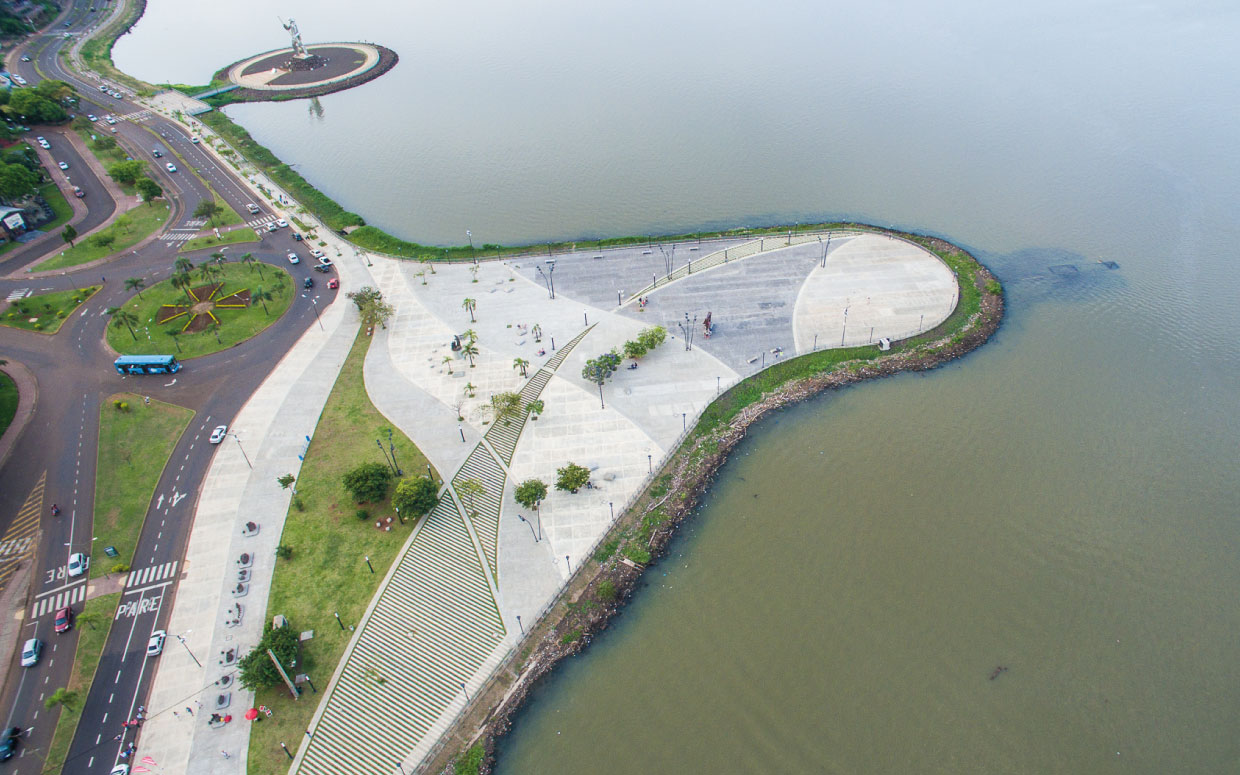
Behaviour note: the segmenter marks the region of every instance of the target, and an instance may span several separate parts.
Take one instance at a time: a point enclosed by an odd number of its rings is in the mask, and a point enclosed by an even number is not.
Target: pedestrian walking
[[[172,713],[174,717],[175,718],[179,720],[179,714],[178,712],[174,710]]]
[[[230,755],[227,751],[221,750],[220,752],[224,759],[231,759]]]
[[[194,716],[193,711],[189,706],[186,706],[185,710],[190,716]]]

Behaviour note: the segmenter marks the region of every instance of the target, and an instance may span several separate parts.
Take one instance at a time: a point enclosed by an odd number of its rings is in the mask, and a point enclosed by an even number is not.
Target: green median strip
[[[60,713],[45,762],[44,772],[60,772],[66,763],[65,759],[79,722],[81,711],[98,665],[121,595],[119,591],[86,601],[81,612],[76,612],[77,646],[71,675],[60,705]],[[49,697],[54,696],[54,692],[49,692]]]
[[[93,535],[90,571],[92,577],[128,571],[144,519],[160,477],[174,448],[194,414],[190,409],[154,400],[146,401],[143,396],[132,393],[119,393],[108,397],[101,405]],[[109,547],[115,547],[116,557],[109,557],[105,551]]]
[[[185,253],[208,248],[213,248],[224,245],[241,244],[259,242],[259,238],[251,228],[239,228],[231,231],[222,233],[218,238],[213,235],[196,237],[186,242],[179,248],[179,252]]]
[[[53,258],[32,266],[31,271],[46,271],[76,266],[119,253],[131,247],[152,234],[166,222],[168,215],[168,205],[142,205],[119,215],[112,225],[84,239],[77,239],[74,244]]]
[[[0,370],[0,436],[1,438],[14,419],[19,400],[19,394],[15,381],[7,374]]]
[[[52,334],[56,333],[68,316],[82,303],[99,290],[101,286],[90,286],[80,290],[67,290],[33,296],[13,301],[0,319],[0,325]]]
[[[333,613],[337,611],[344,626],[357,624],[386,572],[409,536],[413,524],[400,524],[388,500],[357,506],[342,485],[342,475],[364,462],[383,462],[376,440],[388,444],[386,429],[392,426],[369,401],[363,381],[363,363],[370,338],[360,331],[324,408],[295,485],[296,491],[280,542],[292,551],[287,558],[277,559],[265,620],[282,613],[297,631],[314,630],[314,638],[302,644],[298,672],[307,672],[319,690],[294,701],[285,688],[259,690],[254,703],[269,705],[275,715],[251,727],[248,774],[285,775],[289,762],[278,743],[296,741],[304,734],[321,696],[353,633],[338,626]],[[395,429],[392,437],[397,461],[407,476],[425,475],[427,460],[407,437]],[[374,573],[365,564],[368,556]]]

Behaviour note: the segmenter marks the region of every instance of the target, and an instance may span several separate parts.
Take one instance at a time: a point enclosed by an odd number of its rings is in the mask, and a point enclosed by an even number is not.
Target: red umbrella
[[[233,718],[231,714],[227,714],[223,719],[224,722],[227,723],[231,722],[232,718]]]
[[[258,717],[259,711],[255,708],[249,708],[244,715],[245,720],[254,721]]]

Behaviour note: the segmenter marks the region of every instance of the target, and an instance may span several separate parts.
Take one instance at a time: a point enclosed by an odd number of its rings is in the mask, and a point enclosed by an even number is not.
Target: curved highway
[[[33,512],[39,515],[38,531],[16,537],[8,549],[18,552],[21,540],[38,542],[19,641],[38,636],[46,646],[39,665],[21,669],[15,652],[0,699],[6,724],[28,730],[8,767],[12,773],[41,773],[58,712],[44,709],[43,699],[68,681],[78,631],[52,633],[52,611],[56,601],[72,601],[79,612],[87,581],[66,577],[69,554],[91,550],[99,412],[102,401],[117,391],[132,391],[196,411],[173,453],[149,506],[132,563],[135,572],[151,568],[151,583],[126,590],[84,706],[65,772],[106,774],[118,760],[124,742],[113,739],[118,733],[133,738],[120,723],[134,717],[151,683],[144,652],[149,635],[166,621],[202,481],[215,447],[205,442],[211,427],[228,423],[286,351],[316,319],[311,302],[299,294],[283,317],[257,337],[223,352],[189,361],[178,375],[122,378],[111,367],[115,355],[104,343],[109,307],[122,305],[132,294],[122,290],[125,277],[143,277],[149,286],[170,276],[179,241],[157,239],[101,265],[49,275],[26,275],[20,270],[56,246],[36,243],[12,251],[0,264],[0,298],[22,289],[38,293],[104,282],[103,289],[79,308],[54,336],[0,327],[0,357],[26,364],[39,381],[35,412],[0,471],[0,552]],[[78,0],[44,31],[8,55],[15,59],[25,50],[33,61],[11,63],[31,84],[43,76],[69,81],[80,93],[79,112],[120,117],[115,138],[135,158],[146,160],[173,206],[168,228],[185,230],[199,225],[187,216],[211,192],[192,170],[208,178],[219,197],[253,223],[274,218],[269,212],[249,216],[243,205],[257,200],[232,174],[194,143],[185,128],[126,100],[105,96],[96,80],[65,70],[57,52],[70,41],[61,33],[85,30],[105,11],[88,12],[89,2]],[[48,137],[53,161],[68,161],[70,181],[84,189],[87,212],[74,223],[80,234],[108,220],[117,208],[104,184],[63,134],[68,128],[34,127],[32,133]],[[265,235],[261,244],[231,247],[232,256],[249,251],[262,260],[291,270],[295,284],[313,274],[308,261],[291,268],[284,255],[298,246],[284,229]],[[169,174],[149,151],[157,143],[176,154],[177,173]],[[336,293],[319,285],[321,303],[330,305]],[[49,513],[53,501],[62,507],[58,518]],[[0,555],[0,578],[4,562],[18,555]],[[208,251],[187,256],[200,262]]]

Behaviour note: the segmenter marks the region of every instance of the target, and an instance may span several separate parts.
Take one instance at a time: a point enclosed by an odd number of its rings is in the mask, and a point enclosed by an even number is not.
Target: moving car
[[[168,172],[173,173],[178,172],[176,167],[173,163],[169,162],[165,165]]]
[[[89,121],[93,123],[99,121],[98,117],[92,114],[88,114],[88,116],[87,117]]]
[[[119,763],[110,771],[109,775],[129,775],[130,771],[130,766],[126,763]]]
[[[191,138],[191,143],[193,144],[197,144],[200,142],[200,138],[196,136],[195,136]]]
[[[300,260],[296,253],[290,251],[287,255],[288,259],[291,264],[299,264]]]
[[[260,208],[256,204],[252,203],[247,203],[246,208],[250,214],[257,214],[261,212]]]
[[[329,280],[328,285],[329,289],[339,289],[339,279],[334,277]]]
[[[68,631],[72,626],[73,613],[71,608],[67,606],[56,611],[54,617],[54,632],[61,633]]]
[[[157,656],[162,653],[163,648],[166,637],[166,631],[162,630],[158,630],[153,632],[148,643],[146,654],[149,657]]]
[[[292,240],[300,242],[304,240],[301,234],[297,232],[291,232]]]
[[[117,122],[116,118],[110,115],[106,117],[106,122],[110,125],[115,125]]]
[[[83,575],[89,567],[89,560],[85,554],[81,553],[75,553],[70,555],[67,568],[67,575],[72,578]]]
[[[209,439],[211,444],[219,444],[225,437],[227,433],[227,425],[219,425],[212,432]]]
[[[160,148],[152,148],[152,156],[155,158],[160,158],[164,155]]]
[[[84,197],[84,192],[79,186],[73,186],[73,192],[75,197],[82,198]]]
[[[41,653],[43,643],[38,638],[30,638],[24,643],[21,654],[21,667],[31,667],[38,663]]]
[[[267,223],[266,228],[267,232],[273,232],[278,231],[279,228],[274,221]]]
[[[67,162],[62,161],[58,163],[58,167],[62,170],[68,170],[69,166]]]
[[[10,736],[0,743],[0,761],[6,761],[10,759],[15,755],[18,745],[18,738],[15,736]]]
[[[26,62],[30,62],[32,58],[28,55],[24,55],[21,57],[21,61]]]
[[[308,276],[304,279],[303,288],[309,289],[314,287],[314,281],[312,277]]]
[[[278,228],[286,228],[289,226],[288,222],[283,219],[277,219],[275,222]]]

